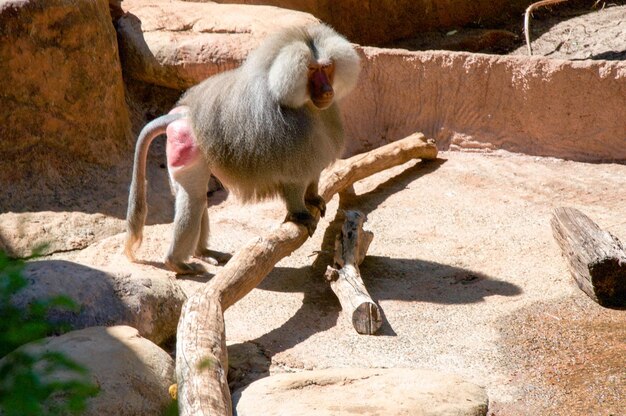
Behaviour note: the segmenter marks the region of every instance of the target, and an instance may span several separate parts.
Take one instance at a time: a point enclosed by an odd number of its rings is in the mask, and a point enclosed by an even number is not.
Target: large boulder
[[[212,75],[239,66],[250,50],[254,49],[267,35],[285,27],[305,25],[318,22],[309,14],[272,7],[257,6],[226,5],[211,3],[193,3],[174,0],[127,0],[122,3],[125,13],[116,23],[120,44],[120,50],[125,72],[130,78],[174,89],[185,89]]]
[[[175,335],[180,311],[186,297],[175,280],[148,272],[141,268],[119,267],[100,268],[62,260],[44,260],[28,263],[24,271],[24,275],[30,284],[13,297],[13,302],[20,307],[24,307],[34,301],[58,295],[67,295],[79,306],[79,311],[53,310],[48,316],[52,321],[67,323],[73,330],[87,327],[126,324],[137,328],[142,336],[158,344],[163,343]]]
[[[65,177],[81,175],[83,170],[90,164],[109,166],[117,162],[122,150],[128,150],[130,143],[130,124],[126,105],[115,31],[112,25],[107,0],[5,0],[0,3],[0,93],[3,103],[0,107],[0,119],[2,123],[2,139],[0,143],[0,181],[8,183],[23,179],[29,182],[35,193],[45,178],[57,183],[63,182]]]
[[[282,374],[261,379],[238,391],[233,396],[233,406],[237,416],[251,416],[255,415],[274,416],[284,415],[347,416],[357,415],[368,416],[382,415],[451,416],[485,416],[488,408],[488,398],[483,388],[463,380],[457,376],[425,370],[403,369],[361,369],[339,368],[331,369]]]
[[[41,255],[82,249],[99,240],[112,234],[121,233],[124,229],[124,224],[121,220],[102,214],[88,214],[80,212],[58,212],[44,211],[38,212],[15,213],[11,212],[0,214],[0,249],[10,256],[22,258],[32,255],[34,249],[39,249],[38,254]]]
[[[170,405],[171,399],[168,393],[168,387],[175,382],[174,361],[167,353],[151,342],[141,337],[136,329],[126,326],[106,327],[96,327],[70,332],[57,337],[52,337],[20,347],[19,351],[25,351],[38,355],[47,352],[61,353],[87,369],[92,383],[99,387],[98,395],[88,400],[84,416],[114,415],[119,416],[150,416],[163,414],[164,410]],[[67,374],[54,374],[40,374],[47,378],[68,378]]]

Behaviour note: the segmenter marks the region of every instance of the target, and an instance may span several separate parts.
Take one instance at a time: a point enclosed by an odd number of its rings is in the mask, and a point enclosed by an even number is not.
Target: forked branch
[[[218,274],[184,304],[178,326],[176,368],[178,384],[179,415],[192,416],[230,416],[233,411],[226,377],[228,362],[223,314],[226,309],[242,298],[259,284],[272,269],[277,262],[290,254],[304,243],[308,236],[306,227],[287,222],[265,236],[255,238],[237,252]],[[319,188],[321,196],[328,202],[333,195],[357,181],[378,172],[413,159],[435,159],[438,152],[433,141],[426,140],[422,134],[416,133],[406,138],[389,144],[361,155],[338,161],[323,172]]]

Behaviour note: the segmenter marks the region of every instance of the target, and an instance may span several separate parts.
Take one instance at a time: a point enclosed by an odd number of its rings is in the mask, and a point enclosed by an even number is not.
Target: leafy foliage
[[[63,331],[63,326],[52,323],[46,318],[50,308],[76,309],[76,304],[66,296],[57,296],[44,301],[33,301],[26,310],[15,307],[11,301],[12,296],[27,286],[27,281],[23,276],[24,261],[11,259],[0,251],[0,357],[4,357],[0,361],[0,414],[7,416],[32,416],[75,415],[80,413],[85,409],[87,399],[97,394],[97,386],[91,383],[87,370],[63,354],[41,348],[17,348],[22,345]]]

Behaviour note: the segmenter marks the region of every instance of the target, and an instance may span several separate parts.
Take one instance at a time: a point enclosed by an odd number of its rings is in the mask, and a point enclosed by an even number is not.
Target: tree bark
[[[363,261],[373,237],[373,232],[363,230],[363,223],[365,219],[365,215],[357,211],[346,211],[345,219],[341,232],[336,236],[334,266],[328,266],[325,275],[330,284],[331,288],[338,298],[345,314],[351,318],[352,325],[359,334],[373,335],[382,325],[382,315],[379,308],[370,296],[362,280],[358,266]]]
[[[590,219],[578,210],[571,208],[557,208],[554,213],[551,222],[554,237],[561,248],[564,256],[567,260],[570,271],[579,288],[600,305],[608,307],[626,307],[626,253],[620,241],[608,232],[602,230]]]
[[[308,235],[305,227],[294,223],[286,222],[266,236],[255,238],[235,254],[223,268],[197,293],[188,299],[182,309],[178,327],[176,367],[178,387],[179,414],[187,416],[219,415],[224,416],[232,415],[232,405],[226,377],[228,362],[223,314],[226,309],[242,298],[260,283],[280,259],[289,255],[306,241]],[[320,194],[327,203],[333,195],[356,181],[383,170],[416,158],[433,160],[438,155],[434,141],[429,141],[419,132],[408,137],[361,155],[338,161],[322,173],[319,189]],[[312,210],[320,218],[316,208]]]

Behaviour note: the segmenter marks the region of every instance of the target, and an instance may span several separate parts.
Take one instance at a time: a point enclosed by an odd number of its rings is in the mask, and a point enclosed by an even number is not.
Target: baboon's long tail
[[[185,113],[172,113],[162,116],[148,123],[141,131],[137,140],[134,157],[134,163],[129,194],[129,200],[127,214],[127,234],[124,252],[130,260],[135,260],[135,251],[140,247],[143,236],[143,228],[147,215],[146,184],[146,164],[148,149],[153,140],[159,135],[165,133],[167,126],[172,122],[185,116]]]

